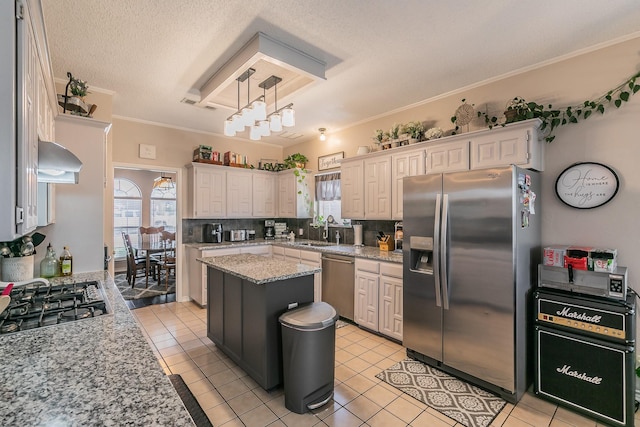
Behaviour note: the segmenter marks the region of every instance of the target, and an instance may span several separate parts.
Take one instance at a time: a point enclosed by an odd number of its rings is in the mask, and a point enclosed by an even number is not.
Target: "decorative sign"
[[[328,169],[336,168],[340,166],[340,160],[344,159],[344,151],[340,152],[327,155],[318,157],[318,170],[320,171]]]
[[[557,178],[555,188],[557,196],[561,201],[569,206],[580,209],[589,209],[601,206],[610,201],[617,193],[619,186],[619,181],[615,172],[607,166],[599,163],[589,162],[580,162],[572,165],[565,169]]]

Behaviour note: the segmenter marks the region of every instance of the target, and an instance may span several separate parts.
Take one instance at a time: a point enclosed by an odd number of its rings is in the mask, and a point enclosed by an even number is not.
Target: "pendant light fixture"
[[[320,128],[318,129],[320,133],[320,138],[319,136],[320,141],[324,141],[326,140],[326,136],[325,134],[326,128]]]
[[[161,176],[154,179],[153,185],[153,189],[157,189],[156,188],[164,190],[171,189],[175,187],[175,185],[171,177],[166,177],[161,175]]]
[[[224,123],[224,136],[234,136],[239,132],[243,132],[245,128],[249,128],[249,136],[251,140],[259,140],[263,136],[270,136],[272,132],[282,132],[283,126],[290,127],[295,126],[295,113],[292,102],[278,110],[277,97],[277,84],[283,80],[280,77],[273,75],[261,82],[258,86],[263,89],[263,94],[250,103],[250,89],[249,78],[255,73],[256,69],[250,68],[236,79],[238,84],[238,110],[232,115],[227,118]],[[267,115],[266,102],[266,91],[274,87],[274,111]],[[247,80],[247,103],[244,107],[240,108],[240,84]]]

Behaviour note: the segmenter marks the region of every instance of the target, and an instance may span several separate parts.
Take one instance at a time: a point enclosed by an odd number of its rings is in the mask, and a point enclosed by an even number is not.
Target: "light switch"
[[[156,145],[139,144],[139,156],[140,158],[149,159],[156,159]]]

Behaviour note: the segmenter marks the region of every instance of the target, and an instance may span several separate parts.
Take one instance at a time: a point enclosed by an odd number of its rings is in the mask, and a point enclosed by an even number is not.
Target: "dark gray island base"
[[[292,304],[296,303],[300,304],[313,302],[314,294],[314,273],[321,269],[249,254],[242,254],[198,259],[208,266],[207,305],[208,314],[207,335],[220,349],[244,370],[266,391],[283,383],[281,332],[278,318]]]

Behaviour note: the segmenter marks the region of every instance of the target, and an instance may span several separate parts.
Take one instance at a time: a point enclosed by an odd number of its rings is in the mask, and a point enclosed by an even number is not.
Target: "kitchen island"
[[[208,291],[207,335],[220,349],[243,369],[262,387],[266,390],[272,389],[282,383],[282,366],[281,333],[278,317],[292,305],[313,302],[314,294],[314,281],[313,274],[322,270],[318,268],[250,254],[240,254],[197,259],[208,267]]]
[[[8,334],[0,334],[0,357],[3,362],[0,368],[0,426],[149,426],[153,425],[172,426],[194,426],[193,421],[169,379],[165,374],[108,273],[102,272],[75,274],[69,278],[54,278],[51,283],[69,283],[95,280],[102,283],[111,314]]]

